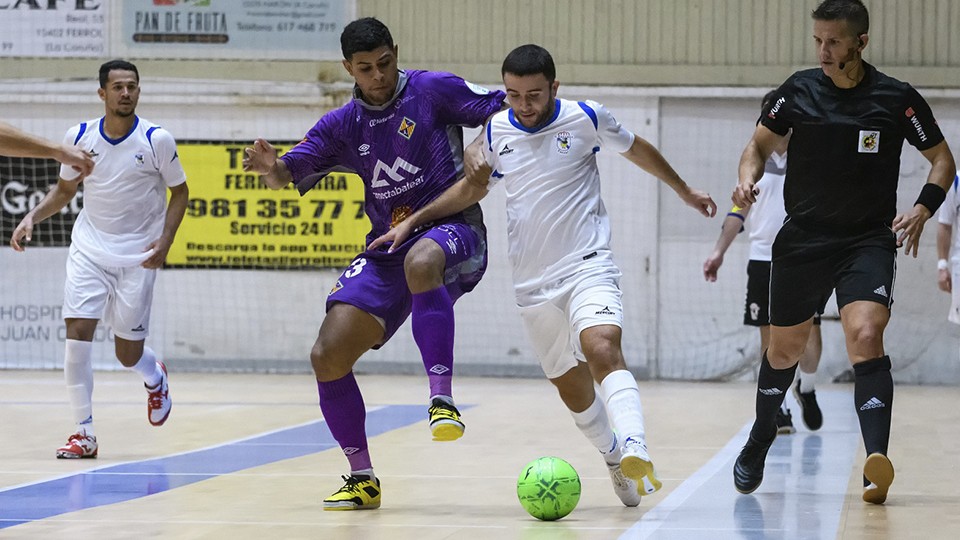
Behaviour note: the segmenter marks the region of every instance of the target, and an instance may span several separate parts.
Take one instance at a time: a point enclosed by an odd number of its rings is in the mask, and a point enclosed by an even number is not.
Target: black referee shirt
[[[896,214],[896,196],[903,139],[920,150],[926,150],[940,143],[944,138],[927,103],[912,86],[885,75],[864,62],[865,76],[855,88],[840,89],[818,68],[796,72],[778,88],[769,108],[762,112],[761,123],[778,135],[786,135],[789,129],[794,129],[788,147],[787,171],[784,187],[784,201],[787,214],[803,228],[841,234],[856,233],[879,226],[889,226]]]

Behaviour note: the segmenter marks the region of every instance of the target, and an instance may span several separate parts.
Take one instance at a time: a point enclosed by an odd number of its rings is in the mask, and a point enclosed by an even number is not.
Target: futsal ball
[[[527,464],[522,471],[517,481],[517,492],[520,503],[529,514],[538,519],[546,521],[558,520],[571,513],[579,502],[581,491],[580,478],[574,468],[565,460],[555,457],[542,457]]]

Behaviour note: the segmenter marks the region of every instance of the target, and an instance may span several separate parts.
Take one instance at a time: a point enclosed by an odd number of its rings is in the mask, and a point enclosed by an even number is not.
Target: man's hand
[[[717,205],[707,193],[691,188],[680,194],[681,199],[689,206],[695,209],[705,217],[712,217],[716,215]]]
[[[84,178],[92,172],[95,164],[90,154],[76,146],[70,145],[61,145],[61,149],[57,158],[60,162],[71,167],[80,173],[79,178]]]
[[[751,181],[740,181],[732,194],[731,199],[735,205],[742,208],[747,207],[756,202],[756,196],[759,195],[759,189],[755,188],[755,182]]]
[[[703,264],[703,271],[704,277],[707,282],[715,282],[717,279],[718,270],[722,265],[724,258],[724,254],[714,251]]]
[[[897,247],[904,247],[906,255],[912,255],[915,259],[918,254],[919,241],[926,221],[931,217],[930,211],[924,206],[920,204],[915,204],[908,212],[897,215],[893,222],[892,229],[895,234],[899,233],[897,240]]]
[[[939,269],[938,272],[938,285],[939,289],[943,291],[948,293],[952,292],[952,278],[949,269]]]
[[[28,213],[21,221],[16,228],[11,236],[10,245],[15,251],[22,252],[25,250],[25,243],[31,240],[33,226],[34,226],[32,215]]]
[[[467,180],[472,182],[476,185],[485,185],[488,181],[492,173],[492,169],[489,164],[485,161],[480,144],[469,144],[464,151],[464,170]]]
[[[145,252],[153,251],[154,252],[145,260],[141,263],[142,267],[150,269],[157,269],[162,267],[165,262],[171,243],[163,238],[161,238],[149,244],[144,251]]]
[[[254,172],[265,175],[271,172],[278,158],[278,151],[268,142],[263,139],[259,138],[255,140],[253,147],[244,148],[244,157],[242,161],[243,171]]]
[[[409,236],[414,228],[411,219],[408,218],[396,226],[391,228],[388,232],[373,240],[366,249],[370,250],[374,249],[389,242],[392,243],[387,252],[391,253],[405,241]]]

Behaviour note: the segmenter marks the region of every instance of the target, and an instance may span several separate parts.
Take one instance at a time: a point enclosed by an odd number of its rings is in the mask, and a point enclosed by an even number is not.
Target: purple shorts
[[[325,301],[328,312],[335,303],[344,303],[354,306],[383,320],[385,325],[384,337],[380,345],[387,342],[410,314],[412,305],[412,296],[405,279],[404,260],[411,247],[422,238],[430,238],[444,251],[446,259],[444,281],[447,290],[454,302],[461,296],[475,287],[485,272],[487,264],[486,231],[462,222],[447,222],[419,232],[392,253],[387,253],[386,246],[359,254],[341,275]]]

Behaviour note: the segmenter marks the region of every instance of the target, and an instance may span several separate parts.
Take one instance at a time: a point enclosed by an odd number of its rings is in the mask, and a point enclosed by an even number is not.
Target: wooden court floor
[[[960,425],[957,408],[960,391],[954,387],[897,387],[891,455],[897,475],[886,506],[867,505],[860,500],[862,453],[850,385],[822,385],[817,389],[824,409],[825,427],[811,434],[797,419],[798,433],[777,438],[768,458],[764,482],[754,495],[738,495],[733,488],[731,467],[752,418],[754,384],[641,382],[650,451],[665,487],[635,508],[624,508],[613,493],[601,459],[575,427],[549,383],[540,379],[458,378],[453,386],[468,429],[463,439],[452,443],[431,442],[426,422],[426,377],[359,376],[367,404],[371,454],[383,487],[383,508],[374,511],[322,512],[321,499],[341,486],[347,463],[321,423],[315,385],[309,376],[184,374],[171,372],[172,415],[166,425],[157,429],[146,423],[145,394],[134,375],[123,372],[95,373],[94,410],[101,453],[97,460],[55,460],[54,451],[72,430],[60,372],[0,371],[0,418],[6,450],[0,465],[0,538],[171,539],[497,539],[571,539],[643,538],[666,539],[960,539]],[[544,455],[562,456],[578,470],[582,480],[582,500],[571,515],[557,522],[538,522],[524,512],[515,498],[515,479],[526,462]]]

